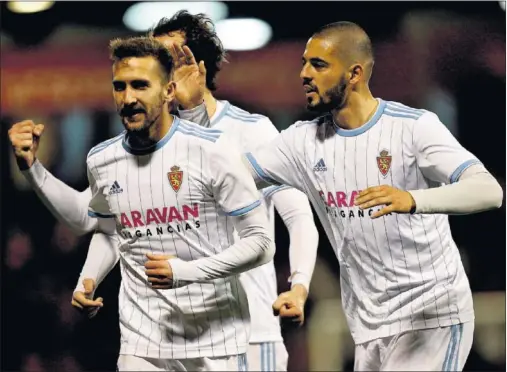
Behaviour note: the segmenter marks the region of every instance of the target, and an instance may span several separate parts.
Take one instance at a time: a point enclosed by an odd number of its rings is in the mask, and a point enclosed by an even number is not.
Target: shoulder
[[[106,159],[115,152],[117,147],[122,145],[121,144],[127,131],[123,131],[123,132],[116,136],[100,143],[95,146],[88,152],[87,157],[87,164],[91,161],[96,162],[101,158]]]
[[[225,102],[226,107],[224,107],[224,114],[223,119],[236,122],[239,124],[253,124],[261,122],[264,120],[270,120],[264,115],[255,113],[251,113],[243,109],[229,103],[230,102]]]
[[[385,115],[397,119],[401,122],[410,122],[414,123],[419,122],[424,122],[430,120],[438,120],[438,116],[434,113],[429,110],[411,107],[395,101],[385,101],[385,107],[383,113]]]
[[[220,121],[222,124],[229,128],[244,132],[261,131],[278,131],[269,118],[263,114],[252,113],[233,105],[226,101],[222,117]]]
[[[216,124],[225,130],[227,135],[233,140],[241,142],[242,146],[247,150],[257,147],[264,142],[275,138],[279,133],[279,131],[270,119],[264,115],[248,112],[233,105],[225,101],[225,105],[221,119]]]
[[[294,130],[301,130],[316,129],[321,126],[327,124],[329,117],[329,115],[323,115],[311,120],[301,120],[297,121],[288,128],[294,128]]]
[[[222,137],[223,131],[219,129],[203,127],[198,124],[185,120],[179,119],[177,127],[176,132],[190,138],[191,143],[207,144],[211,143],[215,143]]]
[[[316,118],[312,120],[303,120],[297,121],[281,132],[285,138],[290,137],[294,137],[298,138],[302,140],[308,136],[315,136],[324,130],[330,127],[329,115],[325,115]]]

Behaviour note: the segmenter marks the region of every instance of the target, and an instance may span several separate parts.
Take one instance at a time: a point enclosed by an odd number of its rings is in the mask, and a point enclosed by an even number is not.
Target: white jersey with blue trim
[[[434,113],[378,99],[378,108],[368,123],[354,130],[345,130],[337,127],[329,115],[310,121],[296,123],[284,131],[273,141],[247,155],[258,180],[263,179],[270,183],[291,185],[305,192],[316,210],[340,263],[342,301],[351,333],[357,344],[411,330],[446,326],[474,320],[471,291],[458,250],[452,237],[447,215],[435,214],[391,214],[375,219],[368,217],[380,207],[362,211],[353,204],[358,193],[368,187],[386,184],[404,190],[426,189],[455,182],[466,168],[480,162],[475,156],[461,146]]]
[[[144,265],[147,253],[176,256],[186,262],[217,254],[233,244],[233,224],[228,216],[241,215],[260,206],[259,195],[234,145],[227,143],[220,130],[204,128],[190,122],[174,118],[170,131],[153,147],[141,150],[130,147],[124,134],[98,145],[90,151],[87,161],[88,171],[93,198],[90,204],[90,214],[99,217],[114,217],[120,237],[120,258],[122,279],[119,297],[119,309],[121,336],[121,354],[173,359],[224,356],[244,353],[247,349],[250,323],[247,298],[238,276],[192,284],[172,290],[153,290],[147,280]]]
[[[250,307],[251,323],[251,330],[250,343],[271,342],[283,341],[280,327],[279,318],[273,315],[272,305],[278,296],[276,272],[274,262],[270,262],[241,274],[241,280],[246,291]],[[211,128],[221,130],[229,142],[233,143],[244,152],[249,152],[276,137],[279,132],[268,117],[258,114],[250,113],[226,101],[217,101],[217,109],[210,121]],[[263,202],[261,206],[268,218],[270,231],[274,236],[274,205],[270,198],[275,193],[289,187],[287,186],[271,186],[259,192],[259,196]]]

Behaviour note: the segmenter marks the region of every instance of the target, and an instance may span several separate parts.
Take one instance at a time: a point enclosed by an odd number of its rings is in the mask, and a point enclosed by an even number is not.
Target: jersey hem
[[[251,335],[249,340],[249,344],[256,344],[268,342],[283,342],[283,338],[282,338],[281,334],[268,334],[262,333],[264,334],[255,335]]]
[[[132,355],[140,357],[160,359],[189,359],[205,357],[218,357],[233,356],[246,353],[247,351],[247,343],[229,347],[207,347],[203,348],[199,347],[186,348],[182,347],[168,349],[149,349],[147,350],[140,345],[134,346],[121,346],[119,355]]]
[[[425,322],[424,320],[415,322],[404,321],[398,328],[397,323],[384,326],[378,330],[367,332],[364,336],[360,337],[354,334],[352,336],[356,345],[368,342],[381,338],[393,336],[398,334],[416,330],[429,329],[449,326],[474,321],[475,317],[473,312],[464,314],[460,313],[458,317],[443,319],[434,319]],[[392,328],[397,328],[391,332]]]

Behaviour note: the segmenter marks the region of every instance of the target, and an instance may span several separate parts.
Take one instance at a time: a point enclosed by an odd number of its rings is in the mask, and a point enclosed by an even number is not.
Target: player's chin
[[[307,100],[307,106],[306,106],[308,111],[315,112],[320,113],[318,112],[323,112],[324,109],[322,104],[320,100],[315,98],[309,97]]]
[[[146,128],[145,121],[143,120],[138,120],[126,119],[126,117],[123,121],[124,127],[129,131],[138,131],[142,130]]]

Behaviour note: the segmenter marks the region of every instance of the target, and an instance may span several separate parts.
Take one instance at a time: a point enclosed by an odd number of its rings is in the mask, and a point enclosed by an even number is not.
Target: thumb
[[[289,306],[286,305],[282,306],[279,312],[279,315],[282,317],[297,317],[301,315],[302,313],[300,309],[299,309],[295,306]]]
[[[164,261],[174,257],[175,256],[167,255],[156,255],[149,253],[147,253],[146,256],[149,260],[154,261]]]
[[[288,304],[288,302],[284,296],[279,296],[273,304],[272,306],[274,314],[274,315],[278,315],[280,311],[280,309]]]
[[[33,130],[33,134],[37,137],[39,137],[41,136],[43,132],[45,127],[44,124],[37,124],[34,128]]]
[[[206,68],[204,63],[205,62],[201,60],[199,63],[199,71],[200,75],[205,77],[206,75]]]
[[[93,293],[95,285],[95,284],[93,280],[88,278],[83,280],[83,284],[85,291],[84,293],[87,295]]]
[[[152,253],[147,253],[146,256],[149,260],[154,261],[158,260],[160,259],[158,255],[150,254]]]

